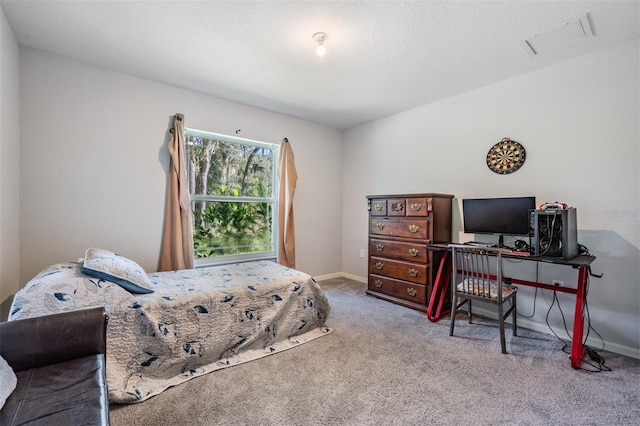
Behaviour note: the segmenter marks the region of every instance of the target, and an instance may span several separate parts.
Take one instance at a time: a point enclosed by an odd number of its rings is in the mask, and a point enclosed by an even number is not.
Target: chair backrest
[[[467,294],[492,299],[502,300],[502,254],[509,251],[508,249],[457,244],[449,244],[452,251],[453,284],[457,291]]]

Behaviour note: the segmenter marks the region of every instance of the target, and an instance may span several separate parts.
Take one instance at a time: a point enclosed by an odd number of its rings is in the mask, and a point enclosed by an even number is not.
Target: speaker
[[[562,209],[531,210],[529,215],[530,221],[530,253],[534,256],[541,256],[560,257],[566,261],[578,255],[577,229],[576,208]]]

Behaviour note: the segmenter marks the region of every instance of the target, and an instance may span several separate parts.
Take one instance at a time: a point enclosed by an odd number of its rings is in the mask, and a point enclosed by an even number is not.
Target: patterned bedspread
[[[56,264],[42,271],[17,293],[12,305],[9,320],[31,317],[103,305],[109,316],[107,339],[107,377],[110,403],[133,403],[142,401],[170,387],[209,372],[282,351],[327,334],[331,331],[325,324],[330,308],[326,297],[313,278],[306,274],[268,261],[256,261],[208,268],[148,274],[155,292],[150,294],[132,294],[115,284],[83,274],[78,263]]]

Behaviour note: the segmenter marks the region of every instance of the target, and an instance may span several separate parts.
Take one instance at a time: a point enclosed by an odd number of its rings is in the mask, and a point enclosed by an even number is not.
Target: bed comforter
[[[155,292],[149,294],[133,294],[114,283],[83,274],[78,263],[59,264],[46,268],[17,293],[12,305],[9,320],[13,320],[104,305],[109,318],[107,333],[107,377],[110,403],[133,403],[142,401],[170,387],[206,373],[288,349],[329,333],[331,329],[324,325],[331,308],[326,297],[314,279],[305,273],[268,261],[256,261],[215,267],[148,274]]]

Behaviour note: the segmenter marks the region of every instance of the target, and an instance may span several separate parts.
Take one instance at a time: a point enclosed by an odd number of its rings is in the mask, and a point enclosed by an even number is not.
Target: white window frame
[[[278,252],[278,231],[279,169],[280,143],[271,143],[199,130],[190,128],[184,128],[185,141],[186,141],[186,134],[205,138],[218,140],[233,144],[240,144],[248,146],[269,148],[273,150],[272,178],[273,196],[264,198],[256,197],[241,197],[210,195],[191,195],[191,190],[189,187],[190,205],[195,201],[249,202],[269,202],[272,206],[272,214],[271,227],[272,233],[271,244],[272,250],[261,252],[254,252],[239,254],[225,255],[203,258],[194,258],[194,265],[196,268],[200,267],[256,260],[277,260]],[[190,159],[186,157],[187,175],[189,174]],[[188,156],[188,150],[185,148],[185,155]]]

